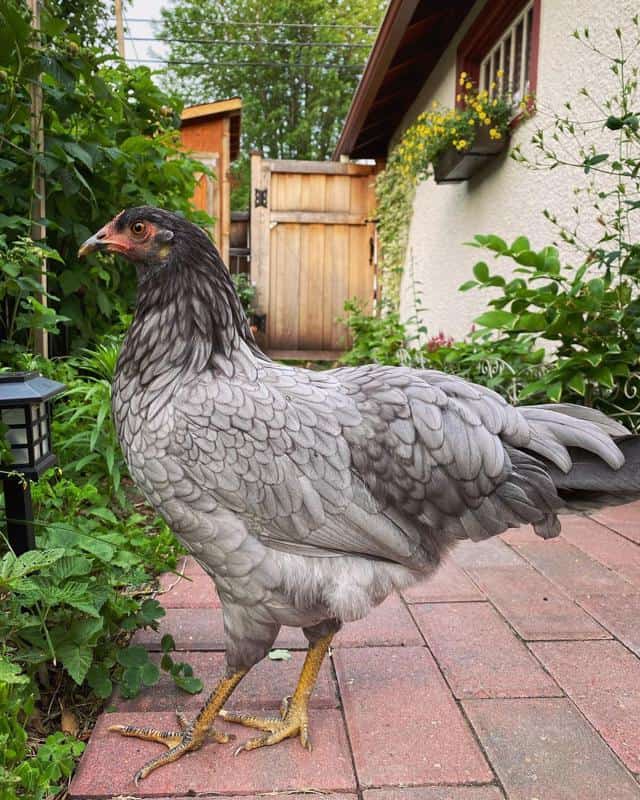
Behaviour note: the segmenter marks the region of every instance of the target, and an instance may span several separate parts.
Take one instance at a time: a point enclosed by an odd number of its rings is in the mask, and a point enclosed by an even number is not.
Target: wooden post
[[[122,0],[115,0],[115,13],[116,27],[117,47],[119,56],[123,59],[125,58],[124,27],[123,20],[123,15]]]
[[[265,165],[260,152],[251,152],[251,159],[250,230],[250,247],[251,251],[250,272],[251,281],[255,284],[257,292],[256,301],[257,307],[260,312],[267,315],[266,325],[267,345],[269,326],[270,274],[269,270],[270,254],[270,214],[269,210],[270,196],[271,170]],[[266,191],[266,206],[256,204],[256,190]]]
[[[222,122],[223,127],[222,131],[221,168],[219,172],[221,181],[220,192],[221,201],[220,206],[220,218],[218,224],[218,229],[220,233],[218,245],[223,261],[228,268],[229,266],[229,242],[230,220],[230,170],[231,166],[230,151],[230,117],[225,117]]]
[[[30,84],[31,109],[30,124],[31,154],[34,159],[33,179],[31,188],[32,192],[31,219],[32,217],[31,238],[35,241],[44,241],[46,237],[46,229],[43,223],[46,215],[46,189],[44,171],[41,165],[35,162],[36,156],[45,154],[44,137],[43,95],[40,77]],[[34,346],[37,353],[44,357],[48,357],[48,336],[46,331],[37,328],[35,332],[35,339]],[[27,0],[32,17],[32,26],[36,32],[40,30],[40,0]],[[43,291],[38,297],[38,301],[43,305],[47,305],[47,261],[43,258],[40,281]]]

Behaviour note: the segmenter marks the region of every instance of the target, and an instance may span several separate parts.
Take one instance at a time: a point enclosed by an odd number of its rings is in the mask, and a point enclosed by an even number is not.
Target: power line
[[[256,22],[202,19],[201,21],[211,25],[225,26],[252,27],[281,27],[304,28],[323,28],[353,30],[362,30],[377,31],[377,26],[362,25],[351,25],[312,23]],[[154,18],[130,18],[129,16],[128,21],[138,23],[160,23],[165,20]]]
[[[370,44],[331,42],[308,42],[286,41],[233,40],[190,38],[172,38],[160,36],[154,37],[139,37],[129,36],[128,39],[132,41],[147,42],[188,43],[237,46],[279,46],[345,48],[357,48],[370,49]]]
[[[126,36],[127,40],[131,41],[136,60],[139,60],[139,56],[138,53],[135,39],[129,35],[130,36]],[[130,34],[132,34],[128,22],[127,15],[123,15],[125,26],[125,31]]]
[[[309,67],[332,70],[341,70],[362,71],[364,65],[360,66],[354,65],[334,65],[322,63],[310,63],[298,62],[294,63],[280,62],[227,61],[203,60],[194,60],[159,59],[135,59],[140,63],[155,63],[164,64],[169,66],[176,65],[219,66],[231,66],[236,67],[240,66],[253,67],[276,67],[288,69]]]

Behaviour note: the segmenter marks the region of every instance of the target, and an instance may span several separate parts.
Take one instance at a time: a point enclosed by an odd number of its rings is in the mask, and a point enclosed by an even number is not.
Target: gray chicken
[[[119,253],[137,266],[139,290],[135,315],[120,356],[113,388],[113,411],[121,444],[133,480],[216,584],[224,615],[227,670],[195,719],[173,731],[113,725],[120,734],[164,743],[169,749],[140,769],[135,780],[201,746],[208,736],[224,742],[229,738],[213,728],[216,716],[257,729],[260,733],[238,749],[250,750],[296,736],[309,748],[308,701],[331,639],[344,622],[360,619],[389,595],[431,574],[447,551],[460,539],[482,540],[527,523],[544,539],[559,534],[558,511],[579,495],[598,505],[640,495],[640,448],[624,427],[594,410],[568,405],[514,407],[490,390],[436,371],[374,365],[314,372],[273,362],[257,348],[226,268],[205,232],[177,215],[148,206],[125,210],[81,246],[80,256],[98,249]],[[277,719],[264,719],[227,712],[222,707],[244,675],[268,653],[282,625],[301,627],[310,645],[297,688]]]

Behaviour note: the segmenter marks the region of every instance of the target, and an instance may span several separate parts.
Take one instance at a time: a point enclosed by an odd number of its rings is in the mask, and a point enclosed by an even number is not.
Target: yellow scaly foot
[[[227,743],[233,737],[211,728],[215,717],[247,670],[243,670],[222,679],[210,695],[205,704],[192,723],[188,723],[183,714],[177,714],[181,730],[171,731],[160,731],[152,728],[123,725],[113,725],[108,729],[122,735],[162,743],[168,748],[167,752],[145,764],[134,776],[135,785],[159,767],[177,760],[187,752],[199,749],[209,736],[219,743]]]
[[[226,721],[263,731],[262,735],[248,740],[236,749],[236,755],[243,751],[247,751],[275,744],[287,738],[299,736],[301,743],[307,750],[312,751],[309,734],[308,705],[311,694],[317,680],[318,673],[334,634],[332,633],[323,637],[309,647],[296,689],[293,696],[284,700],[281,709],[280,718],[263,718],[221,710],[218,714]]]

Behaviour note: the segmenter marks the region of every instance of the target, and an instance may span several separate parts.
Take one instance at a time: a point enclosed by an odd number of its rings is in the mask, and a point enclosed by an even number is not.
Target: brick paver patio
[[[167,678],[132,701],[115,697],[98,721],[70,790],[72,800],[118,797],[181,798],[216,795],[233,798],[280,793],[293,800],[315,793],[351,800],[640,800],[640,502],[587,517],[565,517],[562,537],[545,543],[525,528],[481,544],[463,543],[432,580],[389,599],[365,620],[347,626],[336,638],[331,660],[324,665],[312,703],[312,754],[305,752],[297,740],[233,757],[233,745],[210,744],[153,773],[136,788],[131,776],[163,746],[106,732],[109,724],[126,722],[162,728],[175,728],[175,709],[194,714],[206,695],[190,696],[176,690]],[[184,579],[165,575],[161,599],[167,611],[158,632],[140,632],[136,639],[157,652],[162,634],[172,632],[181,654],[210,689],[223,668],[223,631],[220,608],[211,581],[187,558]],[[291,661],[263,660],[240,685],[229,707],[271,711],[293,690],[306,644],[300,631],[284,628],[275,646],[291,650]],[[221,723],[241,740],[252,735],[248,729]]]

